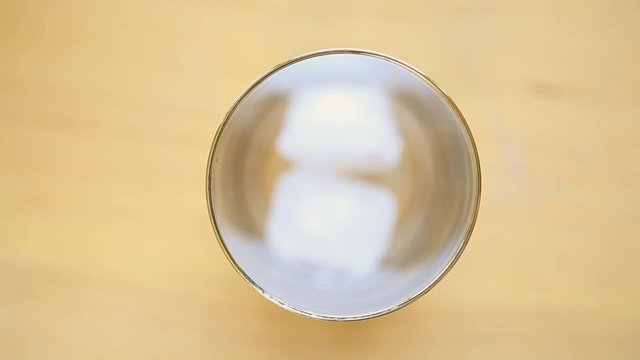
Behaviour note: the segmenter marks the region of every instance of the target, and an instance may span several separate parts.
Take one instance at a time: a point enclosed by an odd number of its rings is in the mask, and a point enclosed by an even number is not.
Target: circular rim
[[[206,193],[209,216],[218,242],[228,260],[243,279],[268,300],[289,311],[312,318],[331,321],[355,321],[375,318],[398,310],[410,304],[431,290],[448,273],[458,260],[468,243],[478,215],[481,193],[481,174],[479,157],[476,145],[468,124],[460,110],[449,96],[432,80],[418,69],[400,60],[385,54],[368,50],[349,48],[336,48],[315,51],[298,56],[284,62],[274,67],[255,80],[236,100],[227,112],[214,137],[208,158],[206,174]],[[236,261],[225,244],[219,229],[212,197],[212,183],[211,174],[212,162],[222,133],[240,102],[255,88],[273,74],[295,63],[312,58],[335,54],[347,54],[367,56],[376,58],[393,63],[409,71],[421,79],[443,97],[447,103],[455,112],[473,152],[473,176],[476,180],[473,187],[473,207],[471,216],[467,219],[466,228],[463,238],[450,261],[441,269],[434,279],[425,285],[422,289],[399,304],[377,311],[360,315],[338,316],[314,313],[293,307],[273,297],[253,280],[241,267]]]

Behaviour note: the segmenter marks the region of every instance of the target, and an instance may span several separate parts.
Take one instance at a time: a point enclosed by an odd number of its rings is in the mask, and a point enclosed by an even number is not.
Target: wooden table
[[[426,1],[373,3],[369,1],[113,1],[3,1],[0,11],[0,359],[232,359],[236,358],[401,359],[640,359],[640,40],[640,2],[636,1]],[[478,143],[483,173],[483,199],[475,233],[461,261],[442,283],[420,301],[392,315],[355,324],[314,321],[285,311],[268,302],[244,283],[228,264],[214,239],[206,208],[204,185],[205,167],[211,139],[226,110],[249,83],[273,65],[301,53],[327,47],[361,47],[392,54],[426,71],[453,97],[466,115]]]

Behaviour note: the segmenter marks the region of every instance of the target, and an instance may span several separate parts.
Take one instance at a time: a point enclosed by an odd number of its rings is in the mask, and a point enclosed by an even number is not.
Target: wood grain
[[[1,1],[0,11],[0,359],[130,359],[339,358],[564,359],[640,359],[639,211],[640,197],[640,3],[636,1],[393,1],[174,1],[117,0],[111,1]],[[211,137],[228,107],[251,81],[274,65],[300,53],[328,47],[361,47],[392,54],[424,70],[455,99],[469,121],[479,148],[483,173],[483,197],[477,227],[468,249],[454,270],[431,293],[402,311],[371,321],[344,324],[315,321],[288,313],[263,299],[237,276],[214,242],[205,204],[204,174]]]

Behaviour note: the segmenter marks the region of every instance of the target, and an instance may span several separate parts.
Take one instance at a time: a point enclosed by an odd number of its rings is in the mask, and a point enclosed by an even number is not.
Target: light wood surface
[[[164,1],[0,1],[0,359],[174,359],[305,358],[422,359],[640,359],[640,216],[640,1],[391,1]],[[312,320],[286,312],[262,298],[233,271],[214,240],[206,208],[204,184],[205,169],[211,138],[226,110],[249,83],[272,66],[298,54],[327,47],[361,47],[388,53],[421,68],[444,88],[464,112],[477,141],[483,170],[483,196],[476,230],[459,264],[433,291],[404,310],[381,318],[358,323],[331,323]]]

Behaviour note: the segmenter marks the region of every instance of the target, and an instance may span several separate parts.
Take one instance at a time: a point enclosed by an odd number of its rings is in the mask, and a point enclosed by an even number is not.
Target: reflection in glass
[[[386,253],[391,241],[397,214],[397,200],[391,191],[369,179],[352,177],[387,171],[399,164],[403,142],[396,132],[395,120],[386,97],[379,89],[344,85],[311,87],[303,89],[292,96],[288,105],[282,130],[277,139],[277,149],[281,156],[291,162],[291,169],[278,176],[267,218],[266,241],[276,253],[317,268],[339,273],[365,273],[378,265]]]
[[[281,156],[299,166],[356,173],[362,175],[387,171],[397,166],[400,160],[403,144],[402,139],[397,132],[396,122],[387,95],[379,88],[339,84],[331,85],[309,86],[294,93],[289,100],[282,131],[277,139],[277,149]]]
[[[267,221],[266,243],[278,254],[319,269],[324,269],[339,275],[346,272],[365,273],[375,268],[385,256],[391,241],[397,214],[397,203],[393,193],[384,187],[367,181],[354,180],[329,173],[306,171],[300,168],[296,168],[291,171],[280,175],[272,198],[272,202]]]

